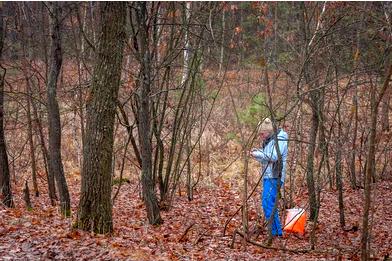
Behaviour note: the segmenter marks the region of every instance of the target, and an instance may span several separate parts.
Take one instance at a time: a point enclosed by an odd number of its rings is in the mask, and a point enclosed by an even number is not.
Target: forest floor
[[[358,260],[360,256],[360,247],[363,201],[363,189],[353,190],[346,188],[344,195],[346,224],[346,228],[357,227],[347,233],[340,228],[336,191],[323,191],[319,223],[317,230],[317,243],[314,251],[299,253],[287,250],[271,250],[248,244],[244,246],[241,238],[237,236],[233,250],[230,246],[234,229],[240,228],[240,215],[235,216],[229,225],[227,235],[223,237],[223,230],[226,220],[231,217],[240,205],[239,188],[228,181],[217,180],[208,188],[197,189],[193,201],[189,202],[186,195],[178,196],[172,209],[167,212],[162,212],[164,223],[157,227],[150,226],[146,221],[144,205],[138,194],[140,188],[135,184],[123,184],[113,209],[115,232],[111,235],[99,235],[72,229],[72,221],[76,216],[80,182],[77,178],[68,180],[72,200],[73,217],[69,219],[60,218],[57,208],[50,206],[46,193],[37,198],[32,198],[34,209],[27,211],[22,200],[21,187],[14,186],[16,209],[7,209],[0,205],[0,259],[5,260],[118,260],[256,260],[265,259],[312,260],[316,259],[333,260],[340,257],[346,260]],[[381,260],[392,256],[392,210],[391,206],[392,188],[392,181],[382,181],[375,184],[373,207],[372,240],[371,239],[372,256]],[[273,246],[282,249],[309,249],[309,233],[311,225],[308,221],[306,235],[302,239],[290,233],[283,238],[274,240]],[[254,226],[257,215],[254,207],[250,207],[250,227]],[[304,194],[294,200],[297,205],[306,205],[307,194]],[[266,233],[262,232],[255,240],[261,243],[266,239]],[[259,202],[257,194],[254,202]]]

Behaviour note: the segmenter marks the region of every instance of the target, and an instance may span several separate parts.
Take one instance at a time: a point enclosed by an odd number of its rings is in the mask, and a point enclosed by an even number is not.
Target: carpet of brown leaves
[[[45,194],[38,198],[32,198],[34,206],[32,211],[25,210],[21,197],[21,189],[14,186],[16,209],[7,209],[0,205],[0,259],[5,260],[93,260],[245,260],[276,259],[303,260],[343,258],[350,260],[358,260],[360,256],[360,246],[363,198],[363,190],[345,190],[346,227],[358,226],[358,230],[344,231],[340,228],[337,198],[337,193],[333,191],[322,192],[322,201],[319,224],[317,230],[317,240],[316,249],[300,255],[289,251],[265,249],[248,244],[244,246],[241,238],[237,237],[233,250],[230,246],[234,229],[240,227],[240,216],[236,216],[229,226],[227,236],[223,236],[223,228],[226,221],[240,205],[241,201],[237,187],[221,180],[212,187],[196,190],[194,201],[189,202],[185,195],[177,197],[173,208],[167,212],[161,212],[165,223],[158,227],[151,226],[146,222],[144,206],[138,195],[138,187],[134,184],[124,184],[113,209],[115,232],[111,235],[96,235],[92,233],[72,229],[72,221],[75,217],[79,195],[79,182],[75,180],[70,184],[73,207],[73,219],[62,219],[55,207],[51,207]],[[392,189],[392,182],[384,181],[375,185],[373,206],[374,210],[371,247],[373,256],[380,259],[392,254],[392,211],[391,207]],[[273,246],[281,248],[298,249],[309,249],[309,234],[310,224],[308,224],[307,233],[301,239],[293,235],[288,235],[281,239],[274,240]],[[250,209],[250,224],[254,224],[256,211]],[[299,205],[306,204],[306,194],[296,200]],[[262,242],[265,238],[265,231],[255,241]]]

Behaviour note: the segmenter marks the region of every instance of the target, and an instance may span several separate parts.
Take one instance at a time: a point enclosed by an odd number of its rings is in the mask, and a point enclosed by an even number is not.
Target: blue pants
[[[270,219],[275,203],[276,198],[277,200],[278,190],[278,179],[276,178],[270,178],[268,179],[263,179],[262,205],[266,221],[269,221],[269,217]],[[282,229],[279,218],[277,206],[273,214],[274,215],[272,219],[272,235],[275,236],[282,236]]]

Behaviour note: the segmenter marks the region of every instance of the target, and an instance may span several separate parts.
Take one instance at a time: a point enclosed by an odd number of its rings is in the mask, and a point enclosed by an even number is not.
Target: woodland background
[[[390,96],[392,21],[392,5],[387,2],[118,2],[2,2],[0,36],[1,63],[0,114],[0,184],[2,192],[0,210],[0,257],[6,259],[129,259],[133,260],[278,259],[390,259],[392,252],[391,167]],[[259,164],[249,158],[249,150],[261,143],[255,132],[258,122],[269,116],[289,133],[288,172],[280,206],[282,220],[285,208],[300,207],[307,209],[308,221],[304,238],[291,234],[267,244],[263,243],[268,236],[261,207]]]

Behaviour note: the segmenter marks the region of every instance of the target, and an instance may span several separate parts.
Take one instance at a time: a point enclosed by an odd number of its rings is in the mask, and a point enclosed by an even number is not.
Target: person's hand
[[[249,153],[251,157],[254,157],[253,153],[258,149],[253,148],[252,150],[251,148],[251,151]]]

